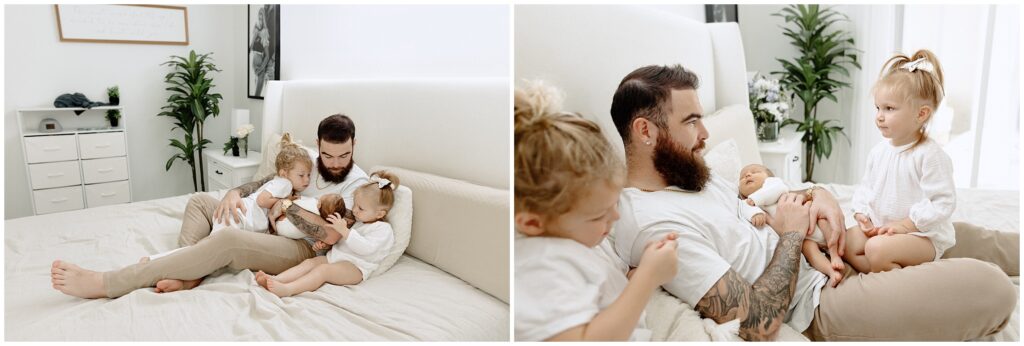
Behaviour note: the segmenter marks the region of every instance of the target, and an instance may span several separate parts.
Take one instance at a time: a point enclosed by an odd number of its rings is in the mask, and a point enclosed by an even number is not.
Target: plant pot
[[[764,122],[759,124],[758,123],[757,135],[759,140],[765,142],[770,142],[778,140],[779,126],[779,122]]]
[[[109,119],[109,121],[111,125],[111,127],[117,127],[119,123],[119,119],[117,118],[112,118],[114,119]]]
[[[110,96],[109,99],[109,105],[110,105],[114,106],[119,105],[119,97],[117,96]]]

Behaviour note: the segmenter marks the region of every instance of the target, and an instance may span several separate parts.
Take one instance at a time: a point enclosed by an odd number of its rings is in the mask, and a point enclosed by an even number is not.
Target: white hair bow
[[[913,72],[918,69],[923,70],[929,72],[934,72],[934,68],[932,64],[924,58],[920,58],[914,61],[909,62],[901,66],[901,68],[906,70],[910,72]]]
[[[391,181],[388,179],[379,177],[375,175],[370,177],[369,181],[377,183],[379,189],[383,189],[387,187],[391,186]]]

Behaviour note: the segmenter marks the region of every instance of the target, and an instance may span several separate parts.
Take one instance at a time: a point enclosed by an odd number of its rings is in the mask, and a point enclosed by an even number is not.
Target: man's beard
[[[335,183],[339,183],[343,182],[352,169],[354,165],[354,157],[347,166],[342,169],[340,173],[336,174],[331,172],[322,161],[320,157],[317,157],[317,167],[320,175],[326,182]]]
[[[710,177],[710,171],[702,156],[698,155],[695,150],[704,148],[705,144],[702,140],[698,147],[688,150],[679,143],[667,136],[667,131],[662,131],[659,135],[655,147],[653,160],[655,168],[668,185],[676,186],[682,189],[690,191],[701,191],[706,185]]]

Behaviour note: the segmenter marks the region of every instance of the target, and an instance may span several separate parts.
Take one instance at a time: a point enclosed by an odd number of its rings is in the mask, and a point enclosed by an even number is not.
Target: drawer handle
[[[60,203],[68,201],[68,198],[64,197],[64,198],[55,199],[51,199],[50,202],[53,203]]]
[[[58,147],[47,147],[43,148],[43,151],[58,151],[62,148]]]
[[[222,171],[216,170],[215,169],[215,173],[219,175],[223,175],[225,173],[220,172]]]
[[[49,178],[53,178],[60,177],[65,175],[65,173],[57,173],[53,174],[48,174],[47,177]]]
[[[792,162],[796,162],[799,161],[799,156],[794,156],[792,160]]]
[[[118,194],[115,192],[111,192],[109,193],[105,193],[101,194],[101,197],[108,197],[115,196]]]
[[[97,172],[101,173],[105,173],[110,172],[114,169],[112,168],[107,168],[103,169],[98,169]]]
[[[104,144],[100,144],[95,146],[95,148],[105,148],[110,147],[110,144],[108,143]]]

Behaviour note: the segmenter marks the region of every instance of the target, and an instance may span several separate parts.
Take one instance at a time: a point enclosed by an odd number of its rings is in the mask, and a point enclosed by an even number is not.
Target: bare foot
[[[264,288],[267,288],[267,283],[268,279],[273,279],[274,277],[260,270],[255,275],[255,279],[258,285]]]
[[[835,288],[842,281],[843,277],[843,275],[838,271],[832,271],[829,275],[830,279],[828,283],[831,287]]]
[[[181,290],[189,290],[197,286],[201,283],[202,279],[190,280],[166,279],[157,282],[156,286],[154,291],[158,293],[166,293],[173,292]]]
[[[841,257],[837,255],[830,257],[831,265],[831,267],[836,271],[840,272],[844,270],[845,269],[845,265]]]
[[[279,297],[284,297],[291,296],[288,291],[287,284],[282,283],[270,277],[266,282],[265,288],[273,293]]]
[[[150,261],[150,258],[147,256],[141,257],[138,263],[146,263]]]
[[[51,270],[51,277],[52,287],[65,294],[77,297],[90,299],[106,297],[106,292],[101,273],[81,268],[71,263],[56,260],[52,263]]]

